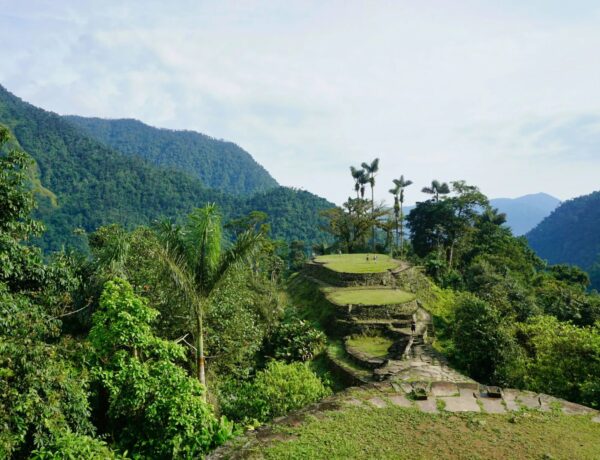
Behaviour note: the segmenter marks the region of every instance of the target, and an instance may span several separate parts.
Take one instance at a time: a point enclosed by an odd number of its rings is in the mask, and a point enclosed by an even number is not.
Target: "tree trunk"
[[[404,242],[403,227],[403,201],[401,201],[400,204],[400,253],[402,258],[404,255],[404,251],[403,246]]]
[[[205,361],[204,349],[203,332],[203,325],[202,308],[199,306],[196,313],[196,326],[197,332],[196,336],[197,338],[196,343],[197,373],[197,377],[200,382],[205,388],[204,399],[206,392]]]
[[[375,252],[375,230],[374,211],[374,188],[375,187],[371,186],[372,196],[372,219],[373,223],[372,232],[372,251]]]

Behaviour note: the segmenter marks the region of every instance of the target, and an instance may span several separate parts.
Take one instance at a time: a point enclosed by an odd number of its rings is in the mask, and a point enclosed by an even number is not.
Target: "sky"
[[[600,1],[513,0],[497,1],[310,1],[168,1],[0,0],[0,84],[26,101],[56,113],[111,118],[135,118],[157,127],[192,130],[235,142],[252,154],[281,184],[308,190],[339,204],[354,192],[349,166],[380,157],[380,171],[376,179],[375,198],[388,200],[393,178],[403,175],[415,183],[406,192],[407,204],[426,198],[419,190],[433,180],[464,180],[479,187],[490,197],[511,197],[543,191],[564,200],[600,189]]]

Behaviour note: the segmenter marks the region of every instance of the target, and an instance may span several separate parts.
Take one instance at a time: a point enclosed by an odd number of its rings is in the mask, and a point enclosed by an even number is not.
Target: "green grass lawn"
[[[327,348],[328,354],[341,366],[349,370],[356,375],[362,378],[368,379],[372,377],[372,371],[362,367],[353,361],[347,353],[341,341],[337,340],[328,342]]]
[[[323,290],[328,300],[338,305],[391,305],[402,304],[414,300],[415,295],[398,289],[378,288],[362,288],[349,287],[345,288],[324,288]]]
[[[385,357],[388,353],[388,349],[394,343],[391,339],[381,336],[368,336],[358,335],[360,336],[355,336],[348,339],[347,344],[356,349],[364,353],[373,357]]]
[[[329,269],[337,272],[350,273],[380,273],[398,267],[398,262],[383,254],[377,254],[377,261],[373,260],[374,254],[369,254],[369,261],[366,260],[367,254],[343,254],[339,255],[326,255],[316,257],[315,262],[322,263]]]
[[[494,415],[490,414],[456,413],[427,414],[414,409],[389,406],[384,408],[349,407],[341,411],[333,411],[319,417],[310,416],[295,426],[275,426],[273,435],[260,441],[238,458],[295,459],[496,459],[600,459],[600,424],[591,422],[587,416],[570,416],[552,413],[535,413]]]

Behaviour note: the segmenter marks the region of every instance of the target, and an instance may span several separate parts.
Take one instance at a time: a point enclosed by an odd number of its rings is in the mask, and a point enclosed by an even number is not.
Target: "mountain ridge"
[[[209,188],[217,189],[232,194],[246,194],[265,191],[280,184],[244,149],[232,142],[214,138],[205,134],[190,130],[177,130],[155,127],[133,118],[114,119],[94,117],[83,117],[75,115],[64,115],[63,118],[89,136],[126,155],[139,156],[158,166],[167,166],[196,176]]]

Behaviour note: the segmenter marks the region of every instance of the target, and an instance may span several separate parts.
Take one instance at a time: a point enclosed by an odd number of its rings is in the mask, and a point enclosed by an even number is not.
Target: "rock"
[[[459,394],[458,386],[454,383],[448,382],[433,382],[431,385],[431,394],[434,396],[454,396]]]
[[[470,395],[462,395],[455,397],[447,397],[442,399],[445,403],[445,410],[451,412],[480,412],[481,410],[480,406],[479,406],[475,398],[472,394]]]
[[[411,407],[413,406],[412,402],[404,395],[398,394],[397,395],[393,395],[389,397],[389,399],[394,405],[402,407]]]
[[[421,411],[425,412],[430,413],[438,413],[437,404],[435,399],[431,397],[431,399],[414,401],[416,405]]]

